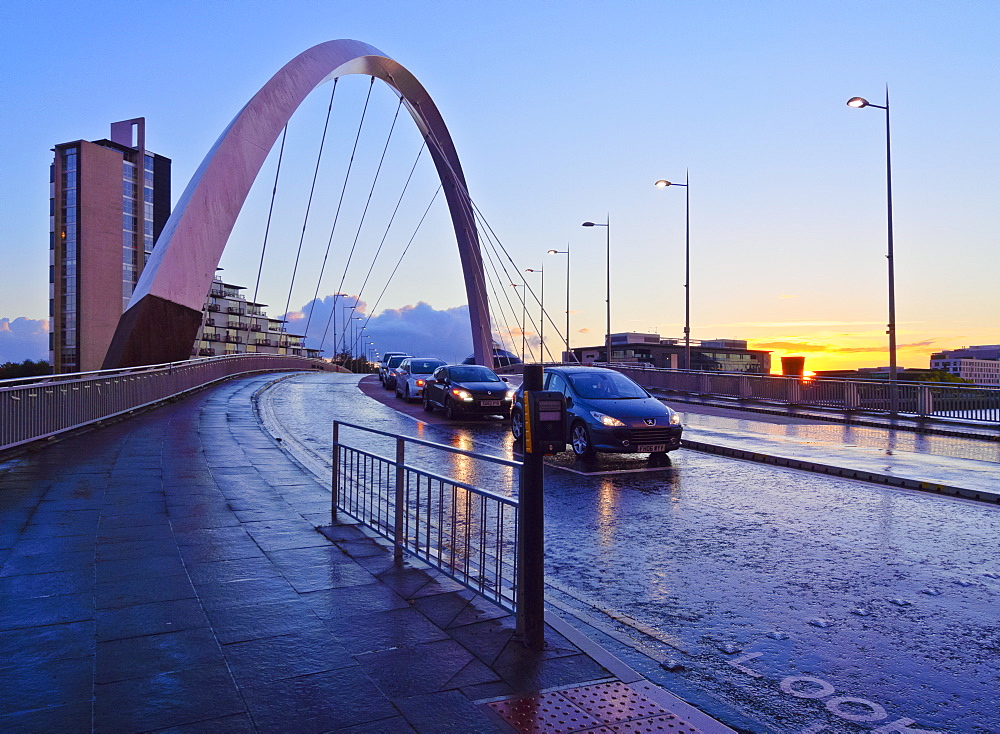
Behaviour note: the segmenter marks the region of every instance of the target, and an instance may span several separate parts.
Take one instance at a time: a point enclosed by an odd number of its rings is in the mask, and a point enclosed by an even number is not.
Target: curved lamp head
[[[547,254],[560,254],[559,251],[554,249],[549,249],[551,250],[547,250]]]
[[[670,186],[673,184],[669,181],[660,179],[653,184],[658,188],[665,188]]]
[[[596,226],[594,222],[587,221],[589,222],[583,222],[582,226],[587,227],[591,227]]]
[[[532,273],[539,272],[539,273],[543,272],[542,269],[532,269],[530,268],[525,270],[526,273]]]
[[[862,108],[868,106],[869,102],[865,99],[860,97],[853,97],[848,100],[846,104],[851,107],[856,108]]]

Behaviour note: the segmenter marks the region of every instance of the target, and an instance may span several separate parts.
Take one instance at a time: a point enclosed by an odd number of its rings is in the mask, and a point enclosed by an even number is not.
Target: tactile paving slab
[[[592,734],[634,734],[660,732],[675,734],[700,734],[700,730],[684,721],[655,702],[623,683],[617,681],[573,688],[543,692],[491,702],[486,705],[520,734],[572,734],[578,732]]]

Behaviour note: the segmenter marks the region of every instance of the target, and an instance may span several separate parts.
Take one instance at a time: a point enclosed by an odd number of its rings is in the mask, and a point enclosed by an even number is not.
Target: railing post
[[[336,525],[339,500],[340,476],[339,423],[336,419],[333,423],[332,434],[332,478],[331,487],[332,491],[331,512],[331,523]]]
[[[857,383],[851,382],[843,382],[844,396],[843,406],[845,410],[850,411],[858,409],[860,405],[858,387]]]
[[[791,405],[799,405],[802,401],[802,395],[801,384],[798,378],[792,377],[786,377],[786,400]]]
[[[397,437],[396,441],[395,476],[395,502],[394,525],[394,559],[398,561],[402,559],[404,543],[403,535],[404,505],[405,500],[404,493],[405,440],[401,437]]]
[[[518,628],[526,648],[541,651],[544,647],[544,500],[543,496],[544,474],[544,454],[530,449],[526,436],[518,500],[519,562],[517,617]],[[542,390],[542,365],[525,365],[523,386],[527,405],[527,392]]]
[[[920,416],[929,416],[933,414],[933,395],[930,386],[922,386],[918,388],[917,403],[917,411]]]

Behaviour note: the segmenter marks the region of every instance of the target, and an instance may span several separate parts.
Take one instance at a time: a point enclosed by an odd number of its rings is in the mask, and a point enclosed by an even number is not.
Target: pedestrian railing
[[[898,413],[921,417],[939,417],[991,423],[1000,422],[1000,388],[956,385],[949,383],[909,382],[878,380],[843,380],[827,378],[800,379],[795,377],[673,370],[612,365],[615,369],[625,374],[641,385],[681,395],[726,397],[751,402],[820,407],[848,412]]]
[[[520,462],[504,459],[336,420],[333,425],[332,514],[346,513],[392,542],[397,559],[405,552],[414,556],[508,611],[518,613],[518,553]],[[461,473],[473,476],[493,475],[493,482],[508,487],[511,497],[408,464],[407,445],[412,462],[415,447],[424,458],[444,453]],[[347,444],[340,439],[343,427],[358,431],[357,440],[374,449],[395,447],[392,457]],[[492,472],[477,467],[482,461],[495,468]]]
[[[0,452],[131,412],[222,379],[251,372],[313,369],[320,363],[308,358],[271,354],[240,354],[133,368],[13,379],[0,381]]]

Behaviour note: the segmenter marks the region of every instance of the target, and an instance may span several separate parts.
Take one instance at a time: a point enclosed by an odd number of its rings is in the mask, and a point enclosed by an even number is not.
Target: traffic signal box
[[[536,390],[524,392],[525,452],[545,455],[559,453],[566,449],[566,418],[565,397],[561,392]]]

